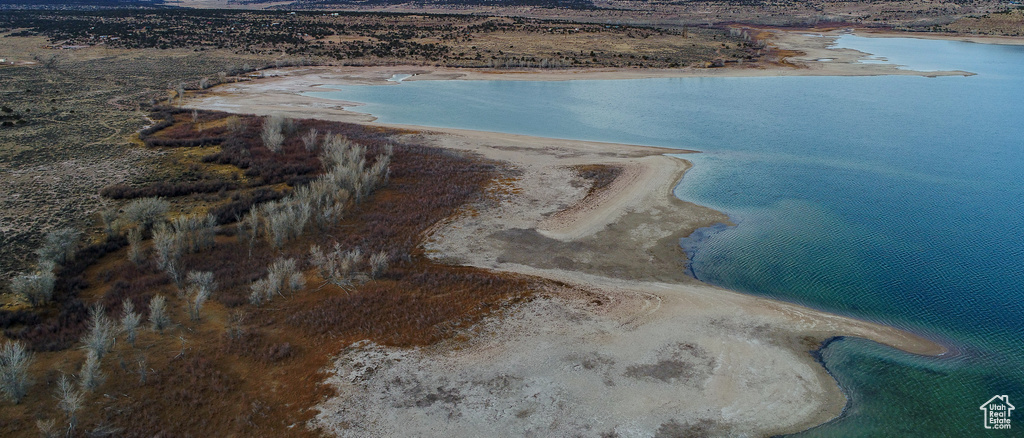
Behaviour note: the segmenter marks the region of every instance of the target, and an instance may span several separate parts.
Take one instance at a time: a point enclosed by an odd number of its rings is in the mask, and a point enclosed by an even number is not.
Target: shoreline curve
[[[376,123],[374,117],[346,110],[338,102],[302,95],[313,86],[363,74],[364,81],[384,80],[399,69],[381,69],[359,72],[298,69],[287,76],[219,87],[190,101],[188,107],[233,112],[335,120],[399,128],[412,140],[508,163],[518,171],[508,187],[488,202],[473,206],[476,214],[456,217],[434,228],[425,245],[428,252],[445,261],[547,278],[562,285],[545,297],[516,309],[492,325],[455,356],[443,344],[405,361],[449,376],[469,388],[479,379],[501,375],[544,376],[560,391],[587,404],[586,395],[598,390],[584,382],[572,387],[572,375],[547,372],[552,363],[565,365],[558,349],[539,351],[526,358],[514,357],[513,346],[562,344],[580,357],[610,357],[608,381],[643,393],[662,390],[656,382],[667,374],[647,365],[680,362],[676,369],[702,369],[684,381],[677,376],[661,381],[675,394],[684,394],[687,400],[670,400],[676,410],[652,411],[650,423],[637,426],[655,429],[672,421],[693,424],[714,420],[716,430],[764,435],[799,432],[840,416],[847,402],[835,379],[808,352],[837,336],[857,336],[914,354],[941,355],[948,351],[943,345],[914,333],[780,301],[730,291],[696,281],[679,269],[681,250],[675,242],[699,227],[729,220],[723,213],[678,199],[672,193],[691,163],[665,154],[681,151],[653,147],[531,137],[521,135]],[[353,432],[339,426],[357,421],[378,425],[357,433],[388,435],[383,423],[365,416],[383,408],[391,418],[421,418],[426,411],[384,406],[371,395],[378,381],[355,382],[331,379],[341,395],[324,402],[314,424],[343,436]],[[610,164],[629,169],[598,197],[585,197],[587,185],[570,168],[582,164]],[[406,354],[370,346],[341,354],[335,369],[340,377],[353,355],[379,357],[379,368],[399,372],[406,366],[386,360],[391,354]],[[533,427],[526,419],[502,418],[512,429]],[[424,420],[405,424],[431,430],[445,425]],[[362,406],[361,414],[350,408],[342,415],[335,405]],[[486,432],[484,425],[462,424],[466,431]],[[592,340],[572,337],[579,332],[601,334]],[[648,345],[647,353],[632,350],[632,344]],[[579,316],[579,321],[560,320],[566,314]],[[755,394],[762,384],[774,392]],[[630,371],[651,369],[650,376]],[[602,410],[599,401],[587,409]],[[481,378],[478,368],[492,373]]]

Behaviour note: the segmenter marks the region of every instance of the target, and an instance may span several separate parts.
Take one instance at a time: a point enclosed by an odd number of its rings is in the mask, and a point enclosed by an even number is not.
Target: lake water
[[[385,122],[695,149],[704,153],[685,156],[696,164],[675,191],[680,198],[725,211],[737,225],[708,232],[698,241],[681,242],[692,252],[692,274],[704,281],[743,292],[777,298],[920,332],[953,347],[954,353],[942,358],[917,357],[859,339],[839,339],[820,351],[821,359],[853,401],[841,418],[799,435],[810,436],[973,436],[983,433],[981,405],[994,395],[1008,394],[1012,403],[1024,403],[1024,154],[1024,47],[973,44],[960,42],[842,36],[836,45],[872,53],[891,62],[922,70],[962,70],[978,73],[969,77],[806,77],[706,78],[546,82],[486,81],[407,81],[392,86],[347,86],[314,95],[367,103],[355,110],[372,114]]]

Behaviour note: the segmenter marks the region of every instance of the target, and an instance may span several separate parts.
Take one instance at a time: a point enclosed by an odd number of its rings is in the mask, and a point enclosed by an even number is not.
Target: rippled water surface
[[[978,73],[969,77],[800,77],[659,79],[616,81],[522,82],[478,81],[407,81],[392,86],[348,86],[316,95],[367,103],[356,110],[372,113],[387,122],[697,149],[705,153],[685,156],[696,164],[676,190],[679,197],[725,211],[738,226],[707,232],[701,240],[682,243],[693,254],[692,271],[701,280],[745,292],[775,297],[914,330],[953,346],[956,354],[941,358],[920,358],[858,339],[840,339],[821,351],[821,358],[853,400],[844,416],[804,434],[809,436],[876,435],[974,436],[983,432],[980,405],[997,393],[1024,404],[1024,200],[1024,48],[943,41],[842,37],[836,45],[870,52],[891,62],[922,70],[962,70]]]

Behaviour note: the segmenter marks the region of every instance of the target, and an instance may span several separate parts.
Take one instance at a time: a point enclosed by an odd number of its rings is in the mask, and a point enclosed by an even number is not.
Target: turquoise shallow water
[[[940,41],[842,37],[837,45],[873,53],[894,62],[925,70],[963,70],[979,73],[970,77],[842,77],[706,78],[555,82],[417,81],[388,86],[352,86],[316,95],[367,103],[356,110],[375,114],[383,122],[459,128],[695,149],[705,153],[685,156],[696,164],[676,190],[678,197],[726,211],[738,226],[711,230],[700,240],[681,243],[692,253],[692,273],[704,281],[745,292],[779,298],[917,331],[952,346],[955,353],[941,358],[916,357],[859,339],[840,339],[823,348],[819,357],[850,395],[851,404],[842,418],[802,434],[809,436],[977,436],[984,432],[979,406],[993,395],[1008,394],[1011,402],[1024,399],[1024,257],[1024,133],[1024,48]]]

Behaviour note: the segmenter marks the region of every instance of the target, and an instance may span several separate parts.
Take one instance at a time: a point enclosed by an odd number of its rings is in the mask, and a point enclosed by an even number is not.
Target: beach
[[[339,353],[331,380],[339,394],[320,405],[315,425],[342,436],[439,435],[457,436],[602,433],[647,437],[661,430],[711,435],[768,436],[802,431],[837,417],[847,403],[842,390],[811,353],[832,337],[859,336],[915,354],[940,355],[947,351],[942,345],[913,333],[774,300],[741,294],[704,284],[686,275],[679,240],[697,229],[730,220],[723,213],[677,199],[672,192],[691,165],[687,160],[668,155],[687,151],[620,144],[551,139],[499,133],[380,124],[348,103],[302,95],[326,85],[385,84],[395,74],[411,74],[410,80],[499,79],[520,80],[611,79],[724,75],[795,75],[970,74],[965,72],[914,72],[887,65],[857,63],[864,54],[851,50],[829,50],[827,38],[793,33],[775,39],[779,48],[803,52],[789,59],[800,67],[658,70],[538,71],[507,73],[414,67],[311,67],[264,71],[270,78],[219,86],[188,101],[186,107],[232,112],[365,123],[403,129],[406,141],[441,147],[504,163],[513,172],[495,184],[490,196],[433,228],[423,244],[428,255],[440,261],[550,279],[552,286],[532,301],[512,306],[464,336],[426,348],[407,351],[363,344]],[[590,182],[573,171],[574,166],[597,165],[621,169],[612,184],[591,194]]]

